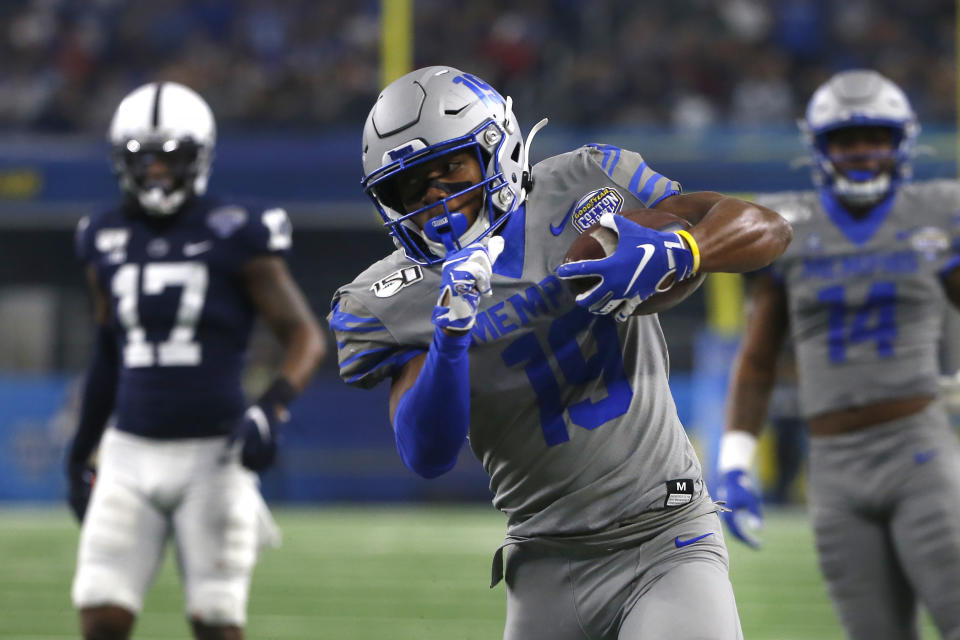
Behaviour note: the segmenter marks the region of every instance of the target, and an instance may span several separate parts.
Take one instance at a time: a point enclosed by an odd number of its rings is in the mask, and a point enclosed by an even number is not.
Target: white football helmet
[[[447,66],[431,66],[414,71],[394,81],[382,91],[367,118],[362,138],[363,188],[373,201],[395,241],[412,261],[426,265],[442,262],[446,253],[476,241],[498,229],[524,201],[529,185],[528,148],[530,139],[547,121],[542,121],[535,126],[525,144],[509,98],[504,99],[493,87],[474,75]],[[483,175],[480,182],[419,210],[406,213],[394,192],[394,179],[405,170],[449,153],[463,150],[475,150]],[[463,215],[448,208],[449,201],[475,189],[483,189],[484,201],[476,221],[468,226]],[[439,204],[443,205],[444,213],[434,218],[423,232],[410,218]]]
[[[884,198],[902,181],[912,177],[911,160],[920,126],[905,93],[892,81],[872,70],[851,70],[835,74],[815,91],[807,107],[805,118],[798,123],[813,156],[815,183],[830,190],[837,199],[854,206],[872,206]],[[883,126],[893,130],[893,149],[894,169],[892,174],[859,171],[846,173],[839,171],[827,151],[827,134],[838,129],[865,126]]]
[[[141,86],[126,96],[117,107],[110,126],[108,138],[112,148],[112,163],[122,189],[136,200],[148,215],[169,216],[176,212],[189,197],[205,193],[210,173],[216,137],[216,128],[213,113],[203,98],[186,86],[173,82],[157,82]],[[156,161],[164,163],[169,173],[169,179],[160,180],[148,175],[148,168]]]

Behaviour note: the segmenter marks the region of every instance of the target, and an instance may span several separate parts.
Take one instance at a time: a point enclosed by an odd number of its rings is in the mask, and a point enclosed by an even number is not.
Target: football
[[[616,233],[596,223],[585,230],[572,244],[565,255],[564,262],[597,259],[601,259],[610,255],[615,251],[618,239]],[[637,306],[633,315],[642,315],[662,312],[673,307],[691,295],[702,283],[706,276],[703,271],[695,276],[673,286],[661,293],[654,294]],[[666,211],[651,209],[634,209],[618,213],[639,225],[661,231],[674,231],[680,229],[689,229],[691,225],[684,219]],[[596,278],[577,278],[566,281],[574,295],[578,295],[596,284]]]

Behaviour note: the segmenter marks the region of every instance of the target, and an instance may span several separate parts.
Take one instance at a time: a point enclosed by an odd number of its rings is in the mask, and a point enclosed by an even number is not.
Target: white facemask
[[[186,193],[184,189],[179,189],[170,193],[165,193],[161,187],[154,187],[148,190],[138,192],[138,201],[141,207],[151,214],[162,216],[166,216],[171,215],[177,211],[186,200]]]
[[[891,185],[891,175],[887,172],[881,173],[871,179],[864,181],[854,181],[835,171],[833,191],[837,198],[846,204],[856,207],[869,207],[881,201],[889,192]]]

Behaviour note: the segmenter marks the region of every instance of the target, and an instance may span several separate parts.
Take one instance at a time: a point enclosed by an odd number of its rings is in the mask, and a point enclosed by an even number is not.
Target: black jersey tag
[[[695,481],[692,479],[675,479],[666,482],[666,496],[664,506],[669,507],[681,506],[690,503],[693,498]]]

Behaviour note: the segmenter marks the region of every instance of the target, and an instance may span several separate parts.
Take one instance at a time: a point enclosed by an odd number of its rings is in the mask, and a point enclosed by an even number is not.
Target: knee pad
[[[140,611],[144,596],[162,557],[164,535],[166,525],[162,517],[124,486],[104,481],[96,490],[82,528],[78,553],[77,569],[71,592],[74,605],[78,608],[108,605],[116,605],[136,613]]]
[[[246,580],[241,585],[237,579],[229,582],[219,581],[210,581],[193,586],[189,590],[187,598],[187,614],[190,619],[199,621],[207,625],[233,625],[241,627],[245,626],[246,621],[247,587]]]
[[[115,606],[129,611],[137,615],[142,607],[143,596],[127,582],[126,576],[119,572],[91,567],[79,570],[73,581],[71,592],[71,598],[75,608],[80,609],[103,606]]]

